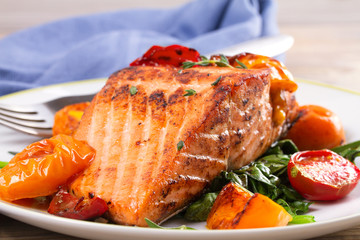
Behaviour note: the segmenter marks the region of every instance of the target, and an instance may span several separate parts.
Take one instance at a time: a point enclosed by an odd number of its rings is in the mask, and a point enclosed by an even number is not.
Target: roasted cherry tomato
[[[291,92],[295,92],[298,86],[295,82],[291,73],[287,69],[284,64],[277,60],[273,58],[265,56],[249,53],[241,53],[229,58],[229,62],[232,66],[236,67],[240,66],[238,62],[240,62],[245,65],[249,69],[270,69],[271,85],[272,90],[276,89],[280,89],[285,90]]]
[[[291,99],[289,93],[292,93],[296,91],[298,86],[294,80],[292,74],[287,70],[286,66],[279,61],[273,58],[265,56],[249,53],[242,53],[228,58],[230,64],[235,67],[241,67],[240,63],[245,66],[249,69],[266,69],[270,71],[270,93],[271,101],[273,109],[273,120],[276,125],[283,124],[289,114],[291,115],[289,107]]]
[[[130,66],[151,66],[164,65],[177,67],[181,67],[183,62],[187,61],[191,61],[196,62],[201,60],[200,54],[194,49],[185,47],[180,45],[171,45],[166,47],[156,46],[151,47],[143,56],[137,59],[130,64]]]
[[[301,151],[304,150],[311,150],[330,149],[340,145],[345,142],[345,135],[343,127],[339,117],[331,111],[323,107],[315,105],[305,105],[298,108],[298,117],[293,124],[284,138],[291,139]]]
[[[61,134],[72,135],[77,128],[80,122],[82,116],[85,110],[89,105],[91,103],[87,102],[82,102],[84,103],[79,103],[73,104],[66,106],[57,112],[56,113],[54,118],[53,135]]]
[[[75,140],[71,136],[63,135],[58,135],[49,139],[45,139],[38,142],[33,143],[17,154],[10,160],[9,164],[0,170],[0,199],[11,201],[24,198],[32,198],[42,196],[46,196],[54,193],[58,190],[58,186],[65,184],[69,178],[85,169],[95,157],[95,150],[89,146],[86,142]]]
[[[290,182],[294,189],[300,193],[305,198],[309,200],[336,200],[344,197],[354,189],[360,178],[360,170],[351,162],[339,155],[329,150],[320,150],[316,151],[307,151],[295,153],[290,159],[287,170]]]
[[[102,215],[109,209],[105,201],[98,197],[94,197],[90,199],[78,198],[65,191],[61,189],[54,197],[50,203],[48,210],[49,213],[55,215],[68,218],[83,220],[93,219]]]

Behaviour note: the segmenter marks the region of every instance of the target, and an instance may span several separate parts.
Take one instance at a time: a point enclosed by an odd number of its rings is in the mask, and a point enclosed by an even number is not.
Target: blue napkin
[[[0,40],[0,95],[35,87],[58,83],[103,77],[107,77],[112,73],[126,66],[153,45],[163,45],[180,44],[197,49],[203,55],[234,44],[263,36],[273,35],[278,33],[276,22],[276,3],[272,0],[197,0],[179,7],[170,9],[132,9],[71,18],[47,24],[21,31]]]

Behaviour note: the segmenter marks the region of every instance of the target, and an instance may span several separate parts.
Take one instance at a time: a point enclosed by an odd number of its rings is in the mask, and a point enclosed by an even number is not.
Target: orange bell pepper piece
[[[82,102],[84,103],[79,103],[68,105],[56,112],[54,119],[53,131],[53,135],[61,134],[72,135],[77,128],[79,124],[83,114],[85,110],[90,104],[89,102]]]
[[[253,195],[249,192],[241,187],[233,183],[229,183],[221,190],[209,214],[207,221],[207,227],[210,229],[235,229],[260,228],[282,226],[286,226],[292,219],[291,215],[281,206],[273,201],[269,198],[261,194],[256,193]]]
[[[95,157],[95,150],[89,146],[86,142],[76,140],[69,136],[61,134],[51,138],[42,140],[34,143],[25,148],[22,152],[16,154],[9,164],[0,170],[0,199],[8,201],[13,201],[18,199],[39,197],[40,196],[47,196],[56,192],[59,186],[67,183],[69,178],[85,169]]]

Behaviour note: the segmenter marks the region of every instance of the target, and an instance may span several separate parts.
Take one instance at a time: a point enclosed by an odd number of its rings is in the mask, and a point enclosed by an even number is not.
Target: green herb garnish
[[[195,62],[188,61],[184,62],[183,63],[182,68],[185,69],[191,68],[195,66],[208,66],[214,64],[217,66],[222,67],[226,67],[233,68],[235,67],[231,66],[226,56],[225,56],[221,54],[220,57],[220,59],[216,60],[211,60],[205,57],[206,56],[201,56],[201,61]],[[247,68],[244,64],[237,60],[235,61],[241,65],[237,67],[235,68]]]
[[[185,69],[193,67],[197,65],[200,66],[208,66],[212,64],[215,64],[216,66],[223,67],[228,67],[233,68],[229,63],[227,58],[223,55],[220,55],[220,60],[211,60],[205,57],[206,56],[201,56],[202,61],[194,62],[189,61],[183,62],[182,68]]]
[[[136,86],[131,86],[130,90],[130,94],[133,96],[134,95],[138,92],[138,88],[137,90]]]
[[[222,76],[220,76],[210,85],[214,86],[217,85],[222,78]]]
[[[196,94],[196,91],[192,89],[188,89],[184,91],[188,93],[186,93],[182,96],[191,96]]]
[[[181,139],[177,144],[177,150],[179,151],[184,147],[184,143]]]
[[[238,60],[239,59],[235,59],[235,61],[241,66],[238,66],[235,68],[248,69],[246,65]]]
[[[177,227],[164,227],[160,226],[147,218],[145,218],[146,223],[147,223],[150,228],[154,228],[166,230],[196,230],[196,229],[189,227],[187,227],[184,225]]]

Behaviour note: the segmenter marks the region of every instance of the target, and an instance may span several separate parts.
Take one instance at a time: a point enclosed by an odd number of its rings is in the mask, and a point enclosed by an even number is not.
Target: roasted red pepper
[[[292,186],[305,198],[309,200],[334,200],[341,199],[353,190],[357,184],[360,178],[360,170],[351,162],[339,155],[329,150],[319,150],[317,151],[306,151],[295,153],[290,159],[287,170],[288,172],[288,177]]]
[[[9,164],[0,170],[0,199],[11,201],[24,198],[32,198],[50,195],[56,192],[59,186],[65,184],[69,178],[85,169],[95,157],[95,150],[89,146],[86,142],[76,140],[70,136],[64,135],[58,135],[49,139],[45,139],[38,142],[33,143],[17,154],[10,160]]]
[[[89,199],[80,198],[80,199],[72,195],[65,190],[61,189],[57,193],[52,200],[48,209],[48,213],[55,215],[68,218],[83,220],[93,219],[102,215],[109,209],[105,201],[98,197],[94,197]]]
[[[166,47],[157,46],[153,46],[141,57],[132,62],[129,66],[151,66],[164,65],[177,67],[181,67],[183,62],[187,61],[191,61],[196,62],[201,60],[200,54],[194,49],[186,47],[179,45],[171,45]]]

